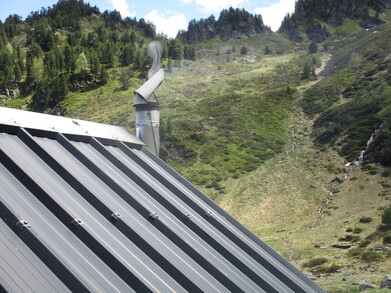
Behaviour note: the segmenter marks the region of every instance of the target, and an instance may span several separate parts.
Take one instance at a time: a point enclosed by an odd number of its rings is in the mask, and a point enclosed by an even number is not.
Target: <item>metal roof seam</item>
[[[239,260],[236,256],[240,252],[238,251],[234,254],[216,242],[216,238],[212,237],[202,229],[199,228],[197,224],[193,223],[188,215],[188,212],[182,212],[161,194],[151,187],[147,182],[147,180],[143,179],[137,175],[121,161],[108,151],[105,147],[95,140],[91,140],[94,147],[106,158],[122,171],[127,176],[139,185],[150,195],[169,210],[171,214],[176,215],[176,217],[189,226],[194,233],[196,230],[198,235],[204,235],[204,240],[218,251],[221,253],[222,250],[229,253],[224,257],[229,258],[228,255],[232,256],[230,259],[238,266],[240,266],[242,271],[247,271],[249,276],[251,276],[253,281],[262,287],[263,285],[266,289],[266,291],[273,292],[274,289],[268,283],[275,283],[275,287],[280,288],[280,290],[289,290],[288,287],[281,287],[277,282],[273,281],[273,276],[266,271],[262,271],[264,275],[262,278],[260,274],[253,274],[253,271],[247,267],[243,261],[236,262]],[[304,292],[299,288],[295,288],[298,292]],[[268,281],[263,280],[263,278],[264,276]]]
[[[226,212],[219,206],[188,181],[177,172],[162,161],[159,157],[155,156],[146,148],[142,148],[140,152],[161,168],[181,184],[182,184],[200,199],[215,210],[220,215],[221,219],[225,219],[228,223],[234,227],[260,248],[269,254],[271,258],[272,258],[284,267],[284,271],[288,272],[286,276],[292,277],[296,280],[300,280],[299,283],[303,282],[301,285],[306,292],[324,292],[324,290],[306,276],[260,239],[247,229],[240,223]]]

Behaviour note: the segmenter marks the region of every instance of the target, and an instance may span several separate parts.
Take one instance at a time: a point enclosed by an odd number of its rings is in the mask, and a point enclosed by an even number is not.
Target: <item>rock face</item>
[[[179,33],[178,36],[181,40],[191,44],[202,41],[208,40],[213,38],[217,35],[220,35],[221,39],[225,41],[231,39],[240,39],[251,38],[267,29],[263,23],[262,17],[259,15],[253,15],[242,9],[233,9],[232,7],[228,10],[223,10],[220,15],[218,20],[216,21],[214,16],[198,21],[193,20],[189,22],[188,30],[184,32]]]
[[[284,32],[289,34],[292,41],[297,41],[291,38],[293,37],[297,39],[297,34],[293,33],[297,31],[299,26],[305,26],[307,37],[311,40],[317,42],[322,42],[331,35],[326,29],[326,27],[321,25],[320,22],[326,23],[331,26],[339,26],[343,24],[345,18],[359,21],[360,26],[366,29],[384,23],[379,17],[378,13],[390,6],[389,1],[385,0],[374,1],[368,0],[297,0],[295,7],[295,12],[291,15],[288,14],[284,19],[278,32]],[[378,12],[375,16],[370,16],[369,12],[370,8]]]
[[[363,284],[359,285],[359,291],[361,292],[366,290],[367,289],[374,289],[375,287],[371,285],[367,284]]]
[[[391,289],[391,277],[389,276],[385,276],[381,283],[380,288],[381,289],[385,288],[390,289]]]

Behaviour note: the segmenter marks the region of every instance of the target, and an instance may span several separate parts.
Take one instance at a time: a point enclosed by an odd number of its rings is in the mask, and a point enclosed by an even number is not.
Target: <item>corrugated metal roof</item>
[[[325,292],[249,231],[142,145],[131,138],[125,141],[116,138],[110,139],[110,131],[98,137],[67,134],[46,129],[32,128],[2,123],[0,127],[0,233],[1,237],[0,288],[10,292],[50,292],[54,291],[95,292],[277,292]],[[19,111],[20,118],[26,112]],[[107,130],[114,128],[102,127]]]

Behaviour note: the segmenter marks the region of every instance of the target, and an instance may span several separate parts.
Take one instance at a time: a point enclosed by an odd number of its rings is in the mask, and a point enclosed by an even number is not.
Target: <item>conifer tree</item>
[[[67,44],[64,49],[64,56],[65,70],[69,73],[73,73],[76,69],[76,55],[74,51],[71,46]]]
[[[101,69],[101,65],[97,54],[95,50],[91,50],[89,55],[90,67],[90,71],[94,78],[95,79],[97,79]]]
[[[109,79],[109,75],[106,68],[103,66],[101,67],[100,78],[99,78],[102,85],[107,84],[107,83]]]
[[[81,52],[78,57],[78,58],[76,62],[76,71],[82,73],[83,75],[86,74],[89,69],[89,64],[85,53],[83,52]]]
[[[125,67],[129,65],[133,62],[133,52],[130,46],[131,45],[126,45],[123,49],[121,57],[121,64],[124,68]]]

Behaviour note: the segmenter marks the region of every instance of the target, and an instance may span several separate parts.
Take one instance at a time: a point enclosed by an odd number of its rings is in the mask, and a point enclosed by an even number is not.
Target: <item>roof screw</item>
[[[158,214],[156,213],[150,213],[150,215],[149,216],[153,219],[155,220],[159,218]]]
[[[22,220],[19,220],[16,224],[20,231],[21,229],[21,231],[24,230],[26,228],[27,228],[31,227],[26,220],[20,219]]]
[[[186,220],[190,220],[190,217],[192,217],[188,214],[184,214],[183,216]]]
[[[82,221],[80,219],[76,219],[72,221],[72,225],[76,228],[78,228],[81,224],[82,226]]]
[[[214,214],[210,211],[206,212],[205,215],[209,218]]]
[[[111,218],[116,221],[119,220],[119,219],[121,216],[119,213],[115,212],[111,214]]]

